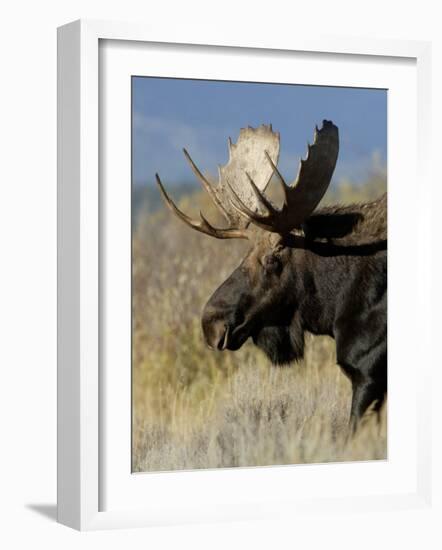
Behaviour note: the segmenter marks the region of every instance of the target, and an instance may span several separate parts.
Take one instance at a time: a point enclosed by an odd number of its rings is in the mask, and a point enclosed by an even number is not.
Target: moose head
[[[266,352],[274,363],[286,363],[303,354],[303,335],[291,329],[298,300],[295,293],[297,273],[294,255],[293,240],[322,198],[328,187],[336,164],[339,146],[338,129],[331,121],[324,121],[321,129],[316,128],[313,145],[309,145],[306,160],[301,160],[297,177],[293,184],[287,185],[277,167],[279,152],[279,135],[269,126],[242,129],[236,145],[229,140],[229,162],[219,168],[219,182],[214,186],[206,179],[185,149],[184,154],[194,172],[228,223],[226,228],[214,227],[201,212],[199,221],[192,219],[178,209],[166,192],[157,173],[156,179],[166,203],[173,213],[193,229],[219,239],[241,238],[250,240],[252,246],[240,265],[214,293],[205,306],[202,317],[202,326],[205,340],[210,348],[221,350],[237,350],[249,337]],[[263,193],[274,175],[283,189],[284,201],[280,209]]]

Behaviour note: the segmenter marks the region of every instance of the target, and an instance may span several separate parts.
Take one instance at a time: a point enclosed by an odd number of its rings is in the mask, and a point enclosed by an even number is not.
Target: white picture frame
[[[332,37],[316,39],[282,37],[270,45],[262,37],[254,39],[227,35],[206,37],[203,30],[199,35],[186,36],[186,32],[169,36],[159,35],[142,25],[93,21],[77,21],[61,27],[58,32],[58,378],[58,522],[81,530],[281,516],[296,513],[311,513],[332,508],[334,513],[357,509],[365,511],[428,506],[431,498],[430,435],[428,420],[430,416],[430,360],[420,366],[420,375],[413,388],[416,397],[415,420],[416,429],[414,467],[417,480],[412,489],[376,491],[362,495],[347,491],[345,495],[312,491],[312,498],[292,499],[281,493],[281,499],[263,482],[261,496],[251,492],[245,508],[243,501],[235,505],[235,496],[226,495],[217,502],[193,502],[187,497],[186,506],[155,502],[145,506],[128,506],[129,497],[113,503],[111,509],[103,509],[102,485],[106,477],[102,454],[109,450],[103,441],[102,422],[104,394],[100,348],[103,265],[101,251],[104,226],[100,222],[103,190],[100,186],[100,47],[101,41],[124,41],[126,49],[136,44],[168,44],[180,48],[204,47],[206,57],[215,48],[228,48],[229,55],[268,51],[281,56],[296,52],[359,59],[362,55],[392,62],[408,59],[415,64],[417,85],[415,151],[419,180],[417,231],[420,243],[428,243],[419,249],[419,266],[410,276],[416,286],[415,314],[422,320],[419,327],[423,348],[429,339],[431,273],[430,234],[427,207],[431,202],[431,186],[428,174],[430,103],[429,99],[430,47],[429,43]],[[255,485],[260,469],[242,470],[233,471],[178,473],[147,477],[132,476],[130,485],[141,483],[172,491],[175,484],[182,491],[198,493],[216,480],[220,487],[229,483]],[[311,466],[311,470],[304,470],[304,476],[318,475],[322,478],[331,475],[320,466]],[[283,485],[291,467],[271,469]],[[329,471],[340,476],[345,465],[337,465]],[[393,217],[401,211],[393,207]]]

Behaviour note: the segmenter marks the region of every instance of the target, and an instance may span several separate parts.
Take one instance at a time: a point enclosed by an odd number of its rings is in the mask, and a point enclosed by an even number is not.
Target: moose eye
[[[277,256],[273,255],[269,255],[264,258],[264,263],[263,261],[264,268],[267,273],[278,273],[281,271],[282,265],[280,260]]]

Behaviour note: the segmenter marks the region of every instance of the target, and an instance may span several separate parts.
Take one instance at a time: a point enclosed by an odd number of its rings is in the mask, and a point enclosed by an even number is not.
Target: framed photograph
[[[60,28],[58,38],[58,321],[58,521],[79,530],[287,516],[331,509],[335,512],[427,506],[430,496],[429,369],[428,348],[431,272],[430,249],[418,243],[432,242],[425,211],[432,198],[427,173],[429,44],[348,39],[284,40],[270,45],[258,39],[161,36],[142,26],[79,20]],[[418,251],[418,261],[409,262],[409,247]]]

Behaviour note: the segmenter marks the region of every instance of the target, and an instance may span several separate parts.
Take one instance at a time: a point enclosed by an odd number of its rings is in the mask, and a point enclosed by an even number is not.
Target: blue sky
[[[308,141],[312,141],[315,124],[320,126],[323,119],[331,119],[340,129],[340,153],[333,180],[335,183],[345,178],[358,183],[364,181],[373,166],[373,161],[385,164],[387,156],[387,91],[383,90],[274,84],[248,83],[132,77],[133,135],[133,179],[135,184],[153,184],[155,172],[160,172],[164,184],[171,185],[194,181],[193,176],[182,152],[184,146],[202,171],[217,175],[217,165],[227,162],[227,137],[235,141],[241,127],[271,123],[281,135],[281,143],[279,168],[289,182],[296,176],[299,158],[305,155]]]

